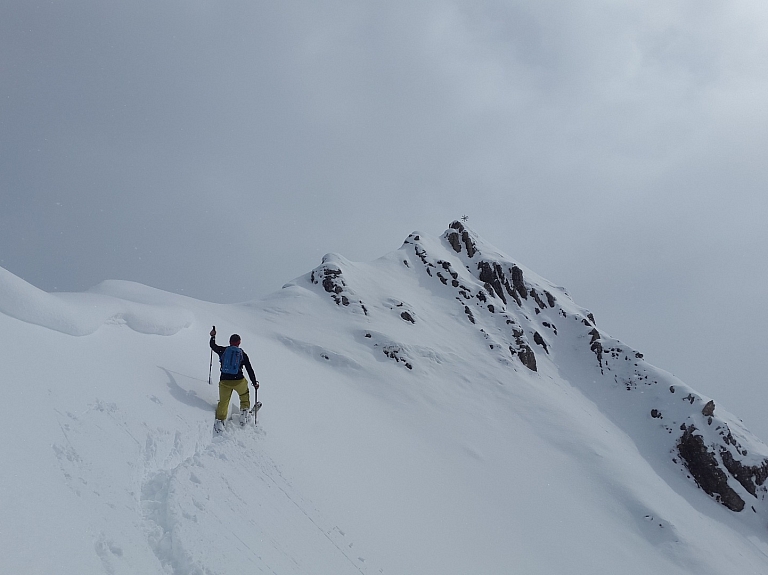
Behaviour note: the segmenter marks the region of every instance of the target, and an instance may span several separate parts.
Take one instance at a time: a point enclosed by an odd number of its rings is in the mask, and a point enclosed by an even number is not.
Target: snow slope
[[[641,355],[599,331],[590,314],[576,305],[562,288],[552,285],[455,222],[440,238],[413,233],[399,249],[371,263],[354,263],[332,254],[317,268],[266,299],[235,305],[214,305],[127,282],[106,282],[83,294],[47,294],[0,269],[0,379],[4,388],[0,515],[0,572],[38,574],[230,574],[234,572],[292,574],[509,574],[685,574],[768,573],[768,513],[762,471],[768,448],[716,405],[711,416],[701,413],[710,400],[642,359]],[[240,333],[261,382],[259,427],[229,428],[222,442],[212,442],[211,429],[217,389],[208,385],[208,332],[215,323],[220,334]]]

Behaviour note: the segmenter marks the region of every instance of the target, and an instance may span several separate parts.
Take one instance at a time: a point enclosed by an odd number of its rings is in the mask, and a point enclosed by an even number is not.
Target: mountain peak
[[[457,253],[464,251],[469,259],[473,258],[478,252],[476,239],[478,237],[472,232],[461,222],[457,220],[449,224],[449,229],[445,232],[443,236]]]
[[[681,471],[710,496],[734,512],[764,504],[768,474],[768,448],[751,435],[736,419],[713,408],[715,404],[667,373],[647,363],[642,354],[597,329],[593,314],[577,305],[564,290],[535,274],[485,241],[464,223],[457,220],[438,238],[413,231],[398,251],[370,264],[355,264],[339,256],[325,256],[323,263],[306,278],[338,307],[355,313],[370,332],[375,330],[386,344],[372,350],[385,355],[385,359],[402,359],[412,371],[420,370],[424,361],[410,351],[406,340],[430,341],[429,323],[441,326],[466,341],[481,341],[484,360],[508,367],[510,382],[523,376],[520,366],[537,378],[563,378],[594,401],[615,423],[638,442],[648,459],[665,459],[659,471],[670,479]],[[418,284],[417,295],[404,287]],[[401,320],[392,329],[391,317]]]

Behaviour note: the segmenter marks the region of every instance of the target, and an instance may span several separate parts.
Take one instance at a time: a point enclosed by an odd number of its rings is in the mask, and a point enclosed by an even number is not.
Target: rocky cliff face
[[[513,373],[523,369],[534,377],[555,372],[587,396],[636,442],[647,459],[669,480],[681,475],[732,511],[766,512],[766,481],[768,477],[768,449],[735,419],[718,411],[714,401],[703,397],[671,375],[645,362],[643,355],[600,331],[591,312],[578,307],[564,290],[544,280],[483,241],[463,223],[455,220],[439,239],[412,233],[394,255],[404,279],[417,282],[431,294],[426,303],[417,304],[400,300],[393,293],[383,297],[365,287],[376,279],[347,273],[348,262],[337,256],[327,255],[320,266],[304,277],[308,283],[342,310],[364,319],[365,327],[360,338],[383,357],[408,370],[418,369],[420,353],[389,335],[378,311],[382,310],[417,330],[420,323],[434,321],[436,312],[458,337],[478,337],[484,339],[488,361],[504,362]],[[440,310],[429,309],[429,299],[441,302]]]

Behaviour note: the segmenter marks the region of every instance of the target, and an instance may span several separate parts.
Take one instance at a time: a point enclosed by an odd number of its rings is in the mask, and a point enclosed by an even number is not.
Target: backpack
[[[240,371],[242,362],[243,350],[236,346],[228,346],[225,350],[221,357],[221,373],[226,374],[235,375]]]

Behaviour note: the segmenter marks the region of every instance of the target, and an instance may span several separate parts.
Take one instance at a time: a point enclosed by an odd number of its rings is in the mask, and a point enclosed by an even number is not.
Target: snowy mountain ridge
[[[672,454],[671,463],[684,465],[701,488],[731,510],[741,512],[747,504],[756,513],[759,506],[763,514],[768,472],[768,449],[736,421],[721,418],[713,400],[701,396],[687,386],[645,362],[642,354],[599,332],[592,313],[577,307],[565,291],[542,279],[486,244],[459,221],[454,221],[442,238],[442,246],[422,239],[422,234],[415,233],[405,240],[403,265],[418,274],[425,272],[429,279],[421,277],[438,296],[455,298],[466,317],[486,341],[494,360],[516,369],[513,357],[533,372],[544,360],[567,373],[582,373],[572,381],[578,385],[593,378],[589,385],[580,385],[581,391],[598,403],[630,436],[645,435],[650,443]],[[322,265],[310,274],[310,282],[323,287],[338,305],[359,308],[367,316],[367,307],[345,279],[343,259],[328,255]],[[383,353],[411,368],[414,362],[394,343],[382,348]],[[418,314],[406,302],[396,302],[403,321],[415,324]],[[582,349],[576,356],[561,352],[563,338],[569,347],[575,340]],[[616,397],[605,395],[618,389]],[[567,334],[558,336],[558,327]]]
[[[82,294],[47,294],[0,269],[0,326],[4,335],[0,376],[8,394],[30,378],[25,358],[31,341],[44,353],[27,392],[32,410],[6,402],[2,409],[9,440],[2,446],[0,564],[10,572],[223,574],[241,570],[258,573],[765,573],[768,569],[768,510],[765,502],[768,449],[733,416],[599,329],[592,314],[575,304],[566,292],[509,258],[457,220],[440,238],[413,232],[399,249],[371,263],[357,263],[329,253],[318,267],[264,299],[236,305],[210,304],[128,282],[108,281]],[[216,385],[208,386],[208,331],[214,323],[220,333],[239,332],[261,382],[259,426],[228,430],[222,443],[210,441]],[[49,540],[49,553],[36,553],[30,541]]]

